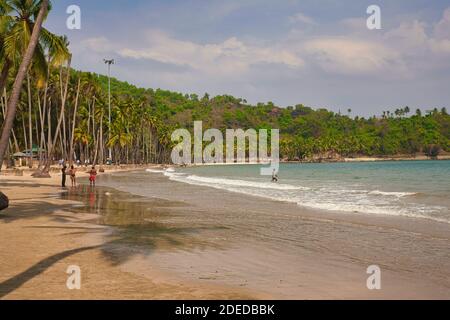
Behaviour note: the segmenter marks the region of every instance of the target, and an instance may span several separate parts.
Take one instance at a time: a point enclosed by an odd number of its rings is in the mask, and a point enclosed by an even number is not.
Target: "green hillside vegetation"
[[[152,113],[166,125],[173,129],[178,127],[192,129],[194,121],[202,120],[204,129],[215,128],[224,131],[228,128],[280,129],[281,139],[280,146],[282,158],[289,160],[302,160],[317,156],[329,157],[338,155],[347,157],[360,156],[371,156],[414,155],[422,152],[433,158],[443,151],[450,151],[450,117],[445,108],[434,108],[422,114],[421,109],[411,113],[410,107],[398,108],[394,112],[386,111],[381,115],[368,118],[350,116],[351,111],[344,115],[323,109],[315,110],[302,104],[282,108],[270,102],[250,106],[245,100],[226,95],[211,97],[206,93],[202,98],[195,94],[183,94],[164,90],[140,89],[127,83],[113,79],[112,84],[113,92],[124,97],[129,96],[145,100]],[[103,87],[107,89],[107,77],[99,77]]]
[[[228,129],[280,129],[280,150],[282,159],[308,161],[314,159],[365,156],[390,156],[400,154],[414,155],[422,152],[434,158],[444,151],[450,151],[450,117],[445,108],[431,110],[423,114],[418,110],[412,115],[408,107],[368,118],[340,114],[323,109],[316,110],[300,104],[293,107],[282,108],[270,102],[251,105],[245,100],[228,95],[211,97],[206,93],[202,98],[195,94],[185,94],[158,89],[145,89],[111,78],[112,104],[112,124],[110,129],[108,117],[107,77],[71,69],[68,85],[68,95],[58,141],[52,154],[53,159],[70,158],[70,142],[73,134],[73,149],[77,159],[98,163],[105,163],[109,148],[113,148],[113,160],[123,163],[169,163],[173,144],[170,138],[172,131],[178,128],[193,130],[193,121],[203,121],[203,129],[216,128],[224,132]],[[53,139],[48,140],[47,136],[55,137],[62,102],[60,77],[64,80],[65,68],[53,69],[48,80],[47,92],[33,80],[31,86],[32,118],[29,122],[28,97],[25,85],[15,123],[10,148],[10,154],[30,148],[29,126],[31,122],[33,146],[46,150]],[[50,156],[45,151],[41,156],[42,166]],[[44,99],[47,99],[47,112],[38,109],[44,105]],[[74,118],[75,103],[79,104]],[[78,103],[76,99],[80,89]],[[3,107],[6,100],[2,99]]]

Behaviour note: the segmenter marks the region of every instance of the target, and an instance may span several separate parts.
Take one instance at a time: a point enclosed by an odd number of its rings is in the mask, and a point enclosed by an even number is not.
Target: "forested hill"
[[[339,114],[323,109],[315,110],[302,104],[282,108],[270,102],[250,105],[244,100],[227,95],[211,97],[206,93],[202,98],[194,94],[189,95],[163,90],[141,89],[127,83],[112,79],[112,93],[118,95],[129,95],[139,99],[145,99],[154,113],[167,125],[175,127],[192,128],[194,120],[202,120],[205,128],[217,128],[223,130],[227,128],[279,128],[281,132],[281,153],[284,158],[293,159],[302,159],[315,154],[335,153],[344,156],[368,155],[366,156],[426,153],[432,156],[442,151],[450,151],[450,117],[445,108],[435,108],[422,114],[421,110],[411,110],[407,107],[401,108],[368,118],[351,116],[349,109],[346,114]],[[105,89],[107,85],[107,78],[101,75],[99,79]]]

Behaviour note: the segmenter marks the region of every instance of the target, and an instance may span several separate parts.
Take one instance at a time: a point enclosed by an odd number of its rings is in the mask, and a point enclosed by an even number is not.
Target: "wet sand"
[[[0,212],[0,299],[241,299],[258,298],[258,294],[252,295],[249,291],[211,284],[205,284],[188,281],[173,281],[157,268],[146,266],[145,273],[127,271],[121,266],[134,257],[134,249],[123,250],[124,244],[113,227],[100,223],[101,216],[96,213],[82,212],[75,209],[83,207],[80,202],[64,199],[60,196],[62,191],[59,186],[60,177],[56,175],[50,179],[34,179],[26,175],[22,177],[0,176],[0,188],[10,199],[10,208]],[[78,265],[81,269],[81,290],[69,290],[65,284],[69,276],[66,272],[70,265]],[[77,189],[68,189],[69,192],[80,192],[86,195],[86,187]],[[80,179],[88,179],[85,174],[80,173]]]
[[[306,210],[294,205],[170,181],[165,177],[140,171],[100,176],[96,190],[85,186],[62,192],[56,186],[60,180],[33,180],[27,177],[0,177],[1,189],[13,200],[11,208],[0,213],[0,244],[0,297],[8,299],[58,298],[69,299],[229,299],[254,298],[301,299],[450,299],[450,228],[448,224],[412,219],[350,215]],[[82,290],[72,292],[66,288],[66,269],[72,263],[82,268]],[[367,290],[367,266],[376,264],[382,269],[382,290]]]

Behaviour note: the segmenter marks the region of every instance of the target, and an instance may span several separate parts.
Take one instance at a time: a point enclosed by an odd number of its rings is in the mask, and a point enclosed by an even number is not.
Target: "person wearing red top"
[[[90,183],[90,185],[95,187],[95,179],[96,181],[97,172],[94,165],[93,167],[92,165],[92,167],[89,173],[90,175],[89,179]]]

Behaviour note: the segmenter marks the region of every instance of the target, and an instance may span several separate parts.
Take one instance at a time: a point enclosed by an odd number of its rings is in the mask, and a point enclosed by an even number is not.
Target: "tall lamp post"
[[[111,138],[111,88],[110,73],[111,65],[115,64],[115,60],[113,59],[104,59],[104,63],[107,64],[108,68],[108,97],[109,117],[109,121],[108,140],[112,139]],[[112,163],[112,150],[110,146],[109,149],[109,159]]]

